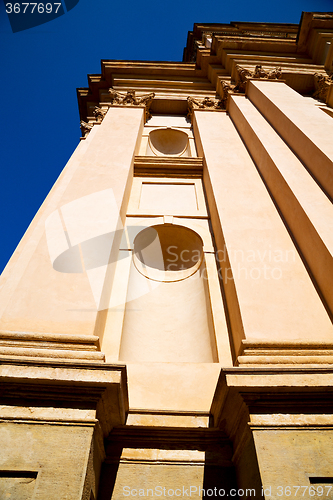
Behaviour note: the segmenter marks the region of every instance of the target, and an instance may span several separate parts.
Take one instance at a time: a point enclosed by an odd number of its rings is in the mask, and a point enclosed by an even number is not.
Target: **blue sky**
[[[114,2],[107,0],[80,0],[77,6],[64,15],[50,22],[37,27],[13,34],[3,4],[0,0],[0,48],[1,76],[0,80],[1,104],[1,136],[0,163],[1,167],[0,194],[0,273],[6,264],[45,197],[60,173],[79,141],[80,133],[76,88],[87,86],[87,73],[100,73],[100,59],[180,61],[189,31],[195,22],[227,23],[235,21],[280,22],[299,23],[302,11],[333,11],[333,0],[281,0],[277,2],[240,0],[233,2],[190,0],[170,0],[166,2],[147,0],[139,2]]]

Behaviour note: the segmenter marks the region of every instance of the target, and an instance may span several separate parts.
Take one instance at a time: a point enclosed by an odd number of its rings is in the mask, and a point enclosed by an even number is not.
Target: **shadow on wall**
[[[99,489],[98,500],[106,500],[137,497],[148,498],[185,498],[189,497],[193,499],[206,498],[221,498],[222,495],[212,493],[224,489],[226,498],[231,490],[237,490],[236,474],[232,461],[232,448],[230,442],[223,433],[215,429],[213,438],[210,433],[211,429],[203,429],[183,428],[169,428],[166,432],[150,428],[148,429],[133,429],[131,435],[117,436],[117,430],[113,431],[108,439],[107,452],[107,457],[102,467]],[[239,499],[236,494],[233,498]]]
[[[191,156],[188,135],[182,131],[167,127],[169,128],[161,128],[153,130],[149,133],[147,151],[147,156],[167,156],[186,157]]]
[[[146,228],[137,235],[134,241],[134,251],[130,269],[119,360],[129,362],[176,362],[211,363],[217,361],[217,352],[207,282],[202,239],[197,233],[183,226],[172,224],[162,224]]]

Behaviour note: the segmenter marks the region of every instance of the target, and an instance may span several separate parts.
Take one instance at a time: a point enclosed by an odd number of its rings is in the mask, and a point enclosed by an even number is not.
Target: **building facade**
[[[144,497],[302,498],[312,496],[333,497],[333,460],[330,446],[333,439],[333,288],[333,13],[303,13],[300,25],[251,23],[197,24],[189,35],[182,63],[102,60],[100,75],[89,75],[89,88],[77,89],[83,138],[25,234],[2,275],[0,285],[0,350],[1,404],[0,497],[18,500],[103,500]]]

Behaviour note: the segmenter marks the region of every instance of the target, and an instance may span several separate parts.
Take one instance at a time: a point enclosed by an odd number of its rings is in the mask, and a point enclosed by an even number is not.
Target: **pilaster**
[[[314,177],[326,193],[333,198],[333,172],[332,167],[333,155],[332,132],[332,122],[331,118],[315,106],[308,100],[283,83],[276,85],[268,81],[250,81],[248,88],[247,96],[295,153]]]
[[[110,287],[113,279],[114,263],[117,258],[122,228],[132,181],[134,156],[138,147],[143,121],[144,109],[135,107],[111,107],[101,123],[96,124],[86,140],[81,143],[76,154],[65,169],[34,220],[18,250],[19,256],[14,255],[8,280],[6,272],[2,279],[0,328],[7,332],[22,332],[34,334],[100,335],[103,330],[103,311],[107,308]],[[103,287],[107,275],[107,286]]]
[[[215,426],[226,432],[233,442],[234,452],[233,460],[236,466],[238,486],[244,489],[255,488],[255,498],[270,498],[275,499],[288,497],[299,498],[310,497],[316,494],[314,489],[320,487],[327,495],[332,481],[332,459],[330,451],[330,443],[333,436],[333,419],[332,407],[327,398],[332,391],[332,369],[310,369],[298,368],[282,369],[235,368],[222,370],[212,405]],[[256,462],[260,480],[254,481],[255,474],[249,477],[249,468],[254,470]]]
[[[316,340],[319,331],[321,338],[331,342],[332,326],[326,311],[316,291],[288,232],[263,182],[230,117],[223,111],[208,112],[199,110],[195,112],[194,132],[205,162],[204,181],[217,248],[217,252],[220,268],[220,277],[225,292],[231,332],[236,358],[241,352],[241,341],[244,339],[253,341],[298,340]],[[272,84],[278,87],[283,84]]]
[[[2,357],[0,368],[1,407],[0,414],[1,425],[0,429],[1,439],[0,463],[1,475],[5,483],[4,495],[10,493],[16,498],[52,499],[67,498],[78,500],[97,497],[97,493],[101,464],[105,458],[104,439],[115,426],[125,424],[128,408],[127,385],[125,367],[102,364],[65,364],[55,361],[20,361]]]
[[[324,301],[331,314],[333,314],[333,296],[330,278],[333,274],[333,208],[330,201],[302,163],[253,104],[246,97],[233,95],[230,100],[229,110],[230,116],[238,130],[283,217],[307,264],[318,286]],[[271,86],[285,86],[277,81],[269,84]],[[333,134],[333,122],[328,124]]]

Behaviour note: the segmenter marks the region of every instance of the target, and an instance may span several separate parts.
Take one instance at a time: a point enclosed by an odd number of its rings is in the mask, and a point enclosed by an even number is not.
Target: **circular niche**
[[[150,279],[157,281],[169,282],[182,280],[194,274],[200,267],[203,257],[203,242],[199,235],[186,227],[169,224],[162,224],[148,227],[139,233],[134,240],[134,250],[133,257],[134,265],[141,274]]]
[[[188,151],[188,136],[185,132],[178,130],[170,128],[161,128],[153,130],[149,134],[148,143],[150,149],[152,153],[158,156],[189,156]]]

